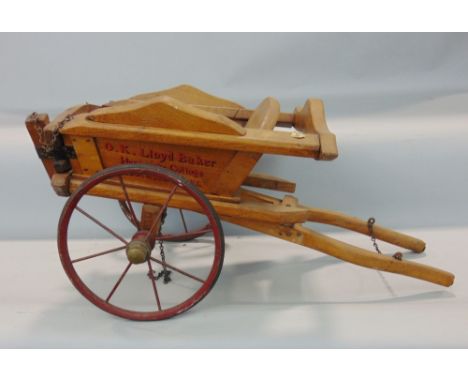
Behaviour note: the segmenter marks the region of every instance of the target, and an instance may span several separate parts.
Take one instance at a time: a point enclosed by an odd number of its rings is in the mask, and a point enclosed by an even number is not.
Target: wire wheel
[[[205,297],[214,285],[221,271],[224,255],[224,236],[219,218],[208,199],[192,184],[176,173],[153,165],[133,164],[112,167],[99,172],[86,180],[70,196],[63,209],[58,225],[58,247],[62,264],[70,280],[83,296],[100,308],[114,315],[133,320],[158,320],[170,318],[191,308]],[[147,190],[152,185],[158,185],[159,199],[154,204],[142,203],[136,194],[144,184]],[[174,221],[180,219],[180,209],[183,214],[186,226],[203,227],[175,234]],[[123,218],[113,199],[118,199],[128,213],[127,219]],[[175,207],[171,206],[179,196],[186,201]],[[81,239],[92,236],[93,242]],[[203,239],[193,239],[204,235]],[[181,243],[186,240],[192,240],[188,243]]]

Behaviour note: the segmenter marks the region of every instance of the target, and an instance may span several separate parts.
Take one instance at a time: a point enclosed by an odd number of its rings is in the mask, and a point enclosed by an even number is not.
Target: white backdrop
[[[336,161],[327,163],[299,158],[264,157],[257,168],[298,182],[297,195],[303,203],[338,210],[362,217],[375,216],[380,223],[394,227],[462,226],[468,224],[468,182],[466,169],[468,162],[468,35],[462,34],[200,34],[0,34],[0,153],[2,186],[0,190],[0,239],[55,238],[57,219],[65,199],[55,196],[23,126],[24,119],[31,111],[48,112],[52,117],[66,107],[86,101],[98,104],[140,93],[187,83],[254,108],[267,95],[278,97],[284,110],[289,111],[310,96],[324,98],[330,128],[337,136],[340,155]],[[226,224],[225,229],[228,234],[249,232]]]

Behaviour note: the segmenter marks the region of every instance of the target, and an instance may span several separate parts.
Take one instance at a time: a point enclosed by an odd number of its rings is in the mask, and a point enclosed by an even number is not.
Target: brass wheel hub
[[[142,239],[133,239],[127,246],[126,250],[126,254],[129,261],[133,264],[140,264],[146,262],[149,257],[151,253],[152,248],[146,240]]]

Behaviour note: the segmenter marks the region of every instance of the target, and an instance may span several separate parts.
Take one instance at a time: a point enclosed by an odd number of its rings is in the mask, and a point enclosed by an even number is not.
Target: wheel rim
[[[58,230],[58,246],[62,264],[70,280],[83,296],[100,308],[114,315],[135,320],[156,320],[169,318],[188,310],[204,298],[215,284],[221,270],[224,256],[224,238],[219,218],[207,198],[193,185],[177,174],[165,169],[149,165],[121,165],[101,171],[82,183],[70,197],[65,205],[60,218]],[[119,232],[113,219],[103,218],[103,211],[96,212],[85,203],[107,200],[90,195],[94,188],[112,182],[121,184],[121,198],[127,202],[131,219],[136,219],[138,204],[130,199],[128,194],[129,184],[138,177],[152,179],[170,186],[170,191],[158,214],[161,218],[165,210],[171,216],[170,200],[177,193],[182,192],[195,200],[206,221],[198,231],[189,231],[186,236],[209,235],[203,243],[178,244],[169,242],[184,239],[184,235],[176,236],[159,232],[157,218],[146,231],[135,228]],[[102,238],[93,242],[94,249],[90,251],[82,251],[73,239],[73,234],[83,227],[84,221],[109,236],[117,243],[112,245]],[[146,247],[135,242],[146,239],[151,245],[151,249],[145,261],[139,264],[128,253],[129,244],[133,244],[130,252],[139,254]],[[151,229],[156,235],[156,240],[149,240],[150,233]],[[161,242],[165,251],[165,258],[158,249]],[[164,283],[167,275],[171,281]]]

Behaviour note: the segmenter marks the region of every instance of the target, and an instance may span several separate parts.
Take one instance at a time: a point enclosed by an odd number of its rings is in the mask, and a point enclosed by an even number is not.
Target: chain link
[[[367,222],[367,226],[369,231],[370,239],[371,237],[372,244],[378,254],[382,254],[378,245],[376,239],[374,235],[373,226],[375,223],[375,218],[371,217],[370,217]]]
[[[170,275],[171,273],[172,272],[167,270],[166,263],[164,245],[162,240],[158,240],[158,242],[162,264],[163,270],[156,275],[156,280],[157,280],[162,277],[163,277],[163,281],[165,285],[171,281]],[[158,234],[160,238],[162,235],[162,227],[165,221],[165,219],[167,215],[167,211],[165,210],[161,218],[161,222]]]
[[[367,225],[369,233],[370,239],[371,237],[372,244],[378,254],[382,254],[382,253],[377,243],[376,238],[374,234],[374,227],[373,229],[376,220],[372,217],[370,217],[367,222]],[[403,256],[401,252],[396,252],[392,257],[397,260],[402,260]]]

